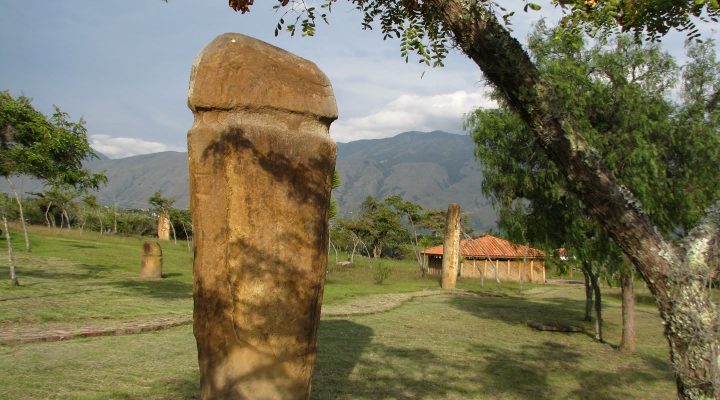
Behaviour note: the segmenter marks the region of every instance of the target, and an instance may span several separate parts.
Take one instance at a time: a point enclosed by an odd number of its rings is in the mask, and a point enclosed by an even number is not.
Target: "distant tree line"
[[[352,264],[355,255],[359,254],[373,259],[388,258],[400,258],[415,259],[423,275],[426,269],[421,253],[422,249],[442,243],[445,226],[446,210],[424,210],[422,206],[411,201],[403,199],[401,195],[393,195],[383,199],[369,196],[364,200],[356,214],[345,217],[335,215],[330,222],[330,246],[335,255],[337,263],[340,252],[346,254],[348,261]],[[472,228],[464,226],[465,233],[472,234]],[[470,218],[463,218],[464,222]]]
[[[37,225],[42,225],[58,229],[74,229],[108,234],[154,236],[157,230],[158,211],[154,209],[127,209],[114,206],[99,204],[94,195],[79,195],[75,192],[67,192],[55,189],[50,189],[41,193],[33,193],[33,197],[21,199],[26,223]],[[192,238],[192,227],[190,211],[170,207],[168,211],[171,222],[177,229],[176,235],[179,240]],[[17,208],[7,208],[7,220],[19,222],[20,216]],[[5,194],[0,194],[5,201],[10,201],[9,197]]]

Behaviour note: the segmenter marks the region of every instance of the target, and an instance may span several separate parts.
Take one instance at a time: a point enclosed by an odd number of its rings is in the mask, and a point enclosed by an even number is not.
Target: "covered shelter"
[[[539,283],[545,283],[545,253],[541,250],[523,245],[519,245],[491,235],[484,235],[472,239],[462,240],[460,244],[461,254],[459,273],[459,277],[494,279],[504,281],[519,281]],[[439,245],[425,249],[421,253],[425,258],[425,264],[430,275],[442,276],[443,245]]]

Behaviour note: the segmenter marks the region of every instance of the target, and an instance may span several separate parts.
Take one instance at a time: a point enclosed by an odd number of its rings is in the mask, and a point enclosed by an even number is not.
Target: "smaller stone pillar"
[[[162,279],[162,266],[163,262],[162,255],[162,250],[159,244],[154,241],[144,241],[142,247],[142,256],[140,277],[146,279]]]
[[[161,240],[170,240],[170,220],[168,211],[163,209],[160,213],[158,220],[158,224],[157,228],[158,238]]]
[[[460,252],[460,206],[454,203],[449,205],[446,220],[446,228],[444,240],[442,266],[441,287],[444,289],[454,289],[456,285]]]

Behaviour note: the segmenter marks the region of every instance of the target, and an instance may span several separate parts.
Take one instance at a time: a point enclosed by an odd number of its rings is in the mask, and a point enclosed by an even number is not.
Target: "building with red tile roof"
[[[463,277],[495,279],[499,281],[506,280],[545,283],[545,253],[541,250],[523,245],[515,244],[509,241],[490,235],[483,235],[470,240],[462,240],[460,245],[462,258],[460,263],[459,276]],[[431,275],[441,275],[443,251],[443,245],[426,248],[421,252],[426,258],[426,264]]]

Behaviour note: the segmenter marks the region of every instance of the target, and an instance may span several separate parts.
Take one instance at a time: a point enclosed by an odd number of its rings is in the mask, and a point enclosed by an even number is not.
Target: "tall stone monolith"
[[[142,245],[141,268],[140,277],[147,279],[162,279],[162,271],[163,261],[162,250],[159,244],[154,241],[144,241]]]
[[[313,63],[265,43],[240,34],[222,34],[201,50],[192,68],[188,103],[195,117],[188,139],[191,198],[195,239],[194,282],[194,326],[201,376],[201,399],[308,399],[316,356],[316,344],[327,259],[328,233],[328,212],[336,149],[329,135],[329,126],[337,117],[337,108],[330,81]]]
[[[163,209],[160,213],[158,220],[158,224],[157,228],[158,238],[161,240],[170,240],[170,220],[168,211]]]
[[[454,289],[456,285],[456,281],[459,267],[460,249],[460,232],[461,228],[460,217],[460,206],[454,203],[449,205],[446,218],[446,227],[444,240],[442,266],[441,287],[444,289]]]

